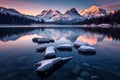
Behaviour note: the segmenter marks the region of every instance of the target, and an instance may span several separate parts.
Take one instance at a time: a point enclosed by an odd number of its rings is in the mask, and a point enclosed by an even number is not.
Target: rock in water
[[[70,44],[65,44],[57,46],[57,49],[60,50],[72,50],[72,45]]]
[[[55,51],[54,46],[50,46],[46,48],[45,53],[44,55],[46,59],[49,58],[55,58],[56,56],[56,55]]]
[[[94,47],[82,45],[83,46],[79,47],[78,51],[84,53],[96,53],[96,51]]]
[[[61,57],[57,57],[59,58],[50,59],[41,61],[36,64],[36,66],[38,66],[37,70],[35,71],[39,71],[37,72],[42,71],[43,72],[51,68],[53,65],[61,60]]]
[[[67,57],[63,58],[59,57],[58,58],[50,59],[41,61],[36,64],[37,68],[37,70],[36,70],[39,75],[42,76],[48,76],[49,75],[56,70],[59,69],[59,68],[73,58],[71,57]]]
[[[89,44],[85,42],[75,41],[74,44],[75,47],[78,48],[83,45],[84,45],[88,46]]]
[[[32,41],[36,43],[47,43],[54,42],[54,40],[53,39],[45,38],[33,38]]]

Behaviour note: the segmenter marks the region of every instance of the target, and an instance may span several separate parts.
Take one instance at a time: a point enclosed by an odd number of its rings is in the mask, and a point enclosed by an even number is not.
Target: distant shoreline
[[[73,25],[67,24],[69,25],[65,24],[60,24],[62,25],[58,24],[38,24],[24,25],[13,25],[3,24],[5,25],[0,25],[0,28],[5,28],[12,27],[10,28],[15,27],[90,27],[95,28],[95,27],[108,28],[120,28],[120,24],[116,25],[106,24],[101,24],[97,25],[93,24],[89,25],[85,24],[86,25]]]

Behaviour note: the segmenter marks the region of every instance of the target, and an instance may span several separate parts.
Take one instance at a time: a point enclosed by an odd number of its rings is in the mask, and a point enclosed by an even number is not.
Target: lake
[[[16,27],[8,28],[0,28],[0,80],[78,80],[75,78],[79,77],[71,74],[76,65],[84,63],[87,63],[94,67],[99,75],[102,76],[102,80],[120,80],[120,29],[113,29],[115,28],[110,29],[92,28],[87,28],[71,27],[67,27],[61,26],[63,27],[36,27],[14,28]],[[96,54],[94,55],[84,55],[78,52],[77,48],[73,48],[72,51],[57,51],[57,57],[66,57],[73,56],[73,59],[54,72],[49,76],[45,78],[40,77],[36,72],[36,69],[35,64],[40,61],[45,59],[44,58],[44,53],[36,52],[36,48],[38,48],[41,46],[48,46],[52,45],[56,47],[57,45],[62,44],[68,43],[72,44],[76,40],[86,42],[91,46],[96,48]],[[55,40],[55,42],[54,43],[44,44],[38,44],[33,42],[32,39],[36,37],[45,38],[50,38]]]

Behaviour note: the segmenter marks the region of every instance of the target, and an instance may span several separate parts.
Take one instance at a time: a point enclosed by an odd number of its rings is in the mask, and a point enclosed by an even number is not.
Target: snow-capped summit
[[[70,21],[75,22],[79,22],[84,20],[86,18],[84,18],[79,14],[75,8],[71,8],[73,9],[68,10],[63,14],[57,10],[51,10],[53,9],[48,10],[44,10],[41,12],[42,13],[36,16],[39,17],[41,19],[43,19],[47,22],[63,22],[61,23],[68,22],[72,22]]]
[[[99,7],[94,5],[94,6],[89,7],[91,8],[81,10],[80,12],[80,16],[81,15],[84,17],[89,19],[90,18],[100,17],[103,16],[107,15],[107,14],[106,10],[102,9]]]
[[[79,21],[83,21],[85,19],[77,12],[78,11],[74,8],[71,9],[66,11],[63,15],[61,19],[61,20],[66,21],[73,21],[78,22]]]
[[[36,16],[40,18],[41,19],[43,19],[47,22],[52,22],[56,21],[60,19],[62,15],[62,13],[57,10],[53,10],[52,9],[48,10],[44,10],[41,12],[42,13]]]

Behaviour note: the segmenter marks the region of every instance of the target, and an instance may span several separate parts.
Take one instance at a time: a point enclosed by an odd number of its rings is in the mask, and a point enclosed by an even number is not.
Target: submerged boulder
[[[67,62],[72,59],[72,57],[68,57],[64,58],[58,57],[59,58],[50,59],[41,61],[36,64],[37,68],[36,70],[38,74],[38,75],[43,76],[47,76],[51,74],[53,72],[58,69]]]
[[[90,77],[90,73],[86,71],[82,71],[80,74],[81,77],[85,78],[89,78]]]
[[[46,59],[49,58],[55,58],[56,56],[56,55],[55,51],[54,46],[50,46],[46,48],[45,53],[44,55]]]
[[[100,74],[97,72],[100,72],[96,70],[98,69],[94,68],[94,66],[90,65],[87,63],[80,63],[82,64],[78,64],[73,68],[72,72],[76,77],[77,75],[77,80],[102,80],[102,78]]]
[[[91,80],[101,80],[101,78],[100,77],[96,75],[92,75],[91,78]]]
[[[80,73],[80,70],[82,70],[82,67],[79,65],[77,65],[73,68],[72,73],[76,75]]]
[[[72,45],[70,44],[65,44],[57,46],[57,49],[60,50],[72,50]]]
[[[32,41],[36,43],[47,43],[54,42],[54,40],[53,39],[45,38],[33,38]]]
[[[78,51],[84,53],[96,53],[96,51],[94,47],[82,45],[82,46],[78,48]]]
[[[83,45],[84,45],[88,46],[89,44],[85,42],[77,41],[74,42],[74,47],[78,48]]]
[[[76,80],[86,80],[84,78],[78,77],[77,76]]]

